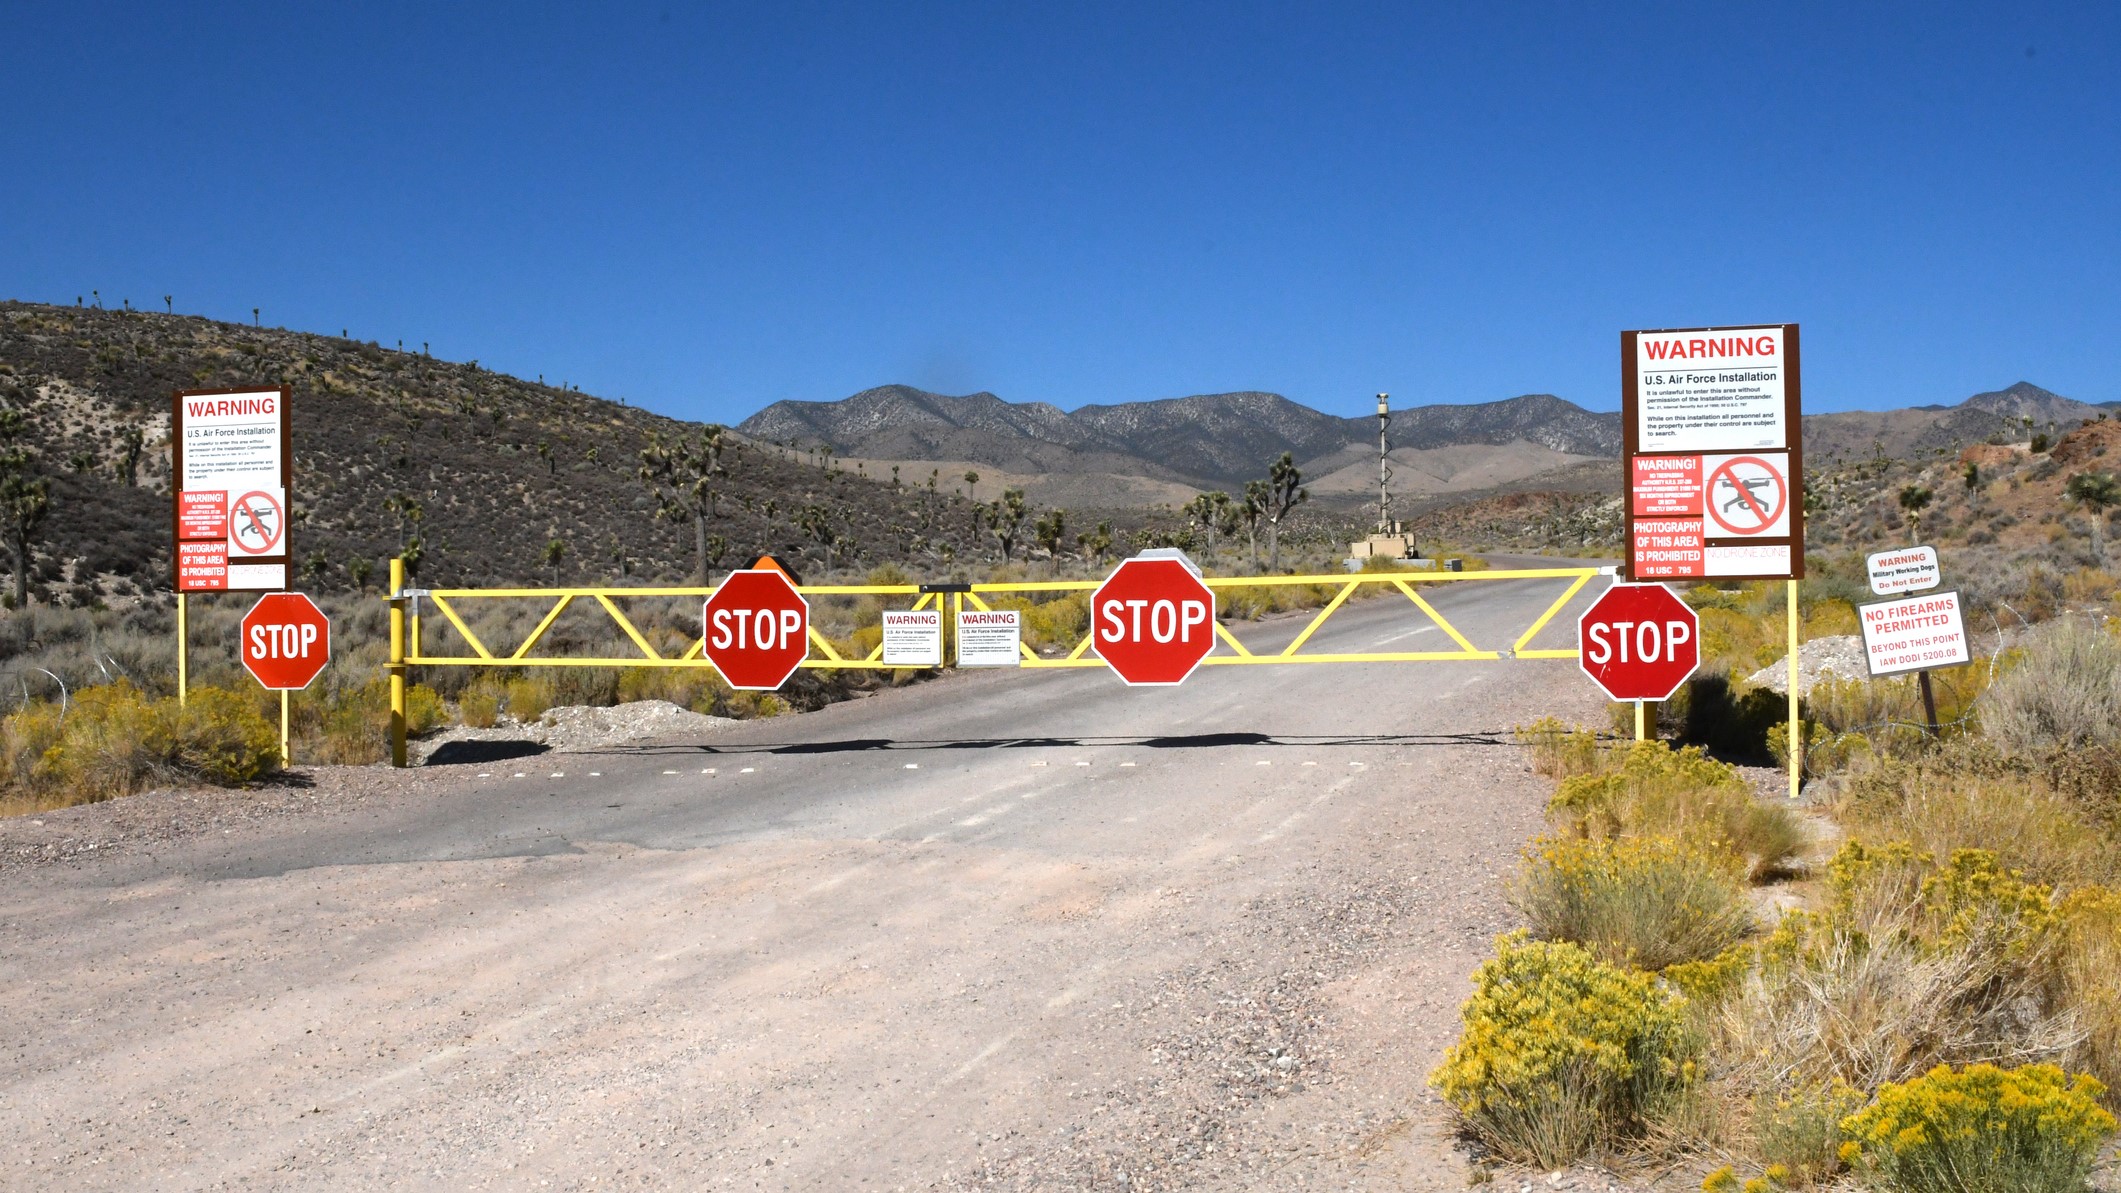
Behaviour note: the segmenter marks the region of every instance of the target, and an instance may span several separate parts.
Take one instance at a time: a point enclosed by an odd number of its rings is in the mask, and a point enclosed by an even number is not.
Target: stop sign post
[[[281,765],[290,763],[289,704],[288,692],[307,688],[330,661],[330,620],[305,593],[281,592],[263,595],[240,622],[239,655],[245,668],[267,689],[281,692]]]
[[[1666,700],[1699,666],[1699,625],[1696,613],[1662,584],[1615,584],[1586,611],[1579,622],[1579,662],[1585,672],[1613,699],[1638,703],[1638,739],[1643,736],[1641,702]]]
[[[733,689],[771,691],[785,684],[808,655],[808,603],[784,573],[770,567],[734,571],[703,604],[703,653]]]
[[[1215,596],[1183,560],[1170,557],[1136,558],[1123,561],[1094,593],[1091,602],[1092,631],[1097,652],[1120,678],[1131,686],[1170,686],[1184,681],[1213,648],[1215,631]]]

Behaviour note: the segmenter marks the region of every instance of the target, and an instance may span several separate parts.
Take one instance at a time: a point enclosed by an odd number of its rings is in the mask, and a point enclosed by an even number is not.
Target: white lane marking
[[[661,774],[668,776],[673,776],[679,773],[677,770],[664,770]]]
[[[756,767],[742,767],[739,773],[746,774],[755,773]]]
[[[920,768],[918,763],[908,763],[904,765],[904,769],[912,770]]]
[[[564,772],[552,772],[549,777],[557,779],[566,777]]]
[[[480,778],[489,778],[493,776],[490,772],[482,772],[476,776]]]
[[[710,775],[714,773],[713,768],[701,768],[700,773],[704,775]]]
[[[1077,761],[1073,764],[1078,767],[1086,767],[1091,764],[1087,761]]]
[[[1434,631],[1437,627],[1432,624],[1390,636],[1380,640],[1375,644],[1380,646],[1389,644],[1411,636]]]
[[[1347,764],[1352,767],[1362,767],[1366,766],[1366,763],[1359,761],[1351,761]]]
[[[967,818],[957,822],[960,827],[974,827],[1006,813],[1018,805],[1000,804]]]
[[[1137,765],[1134,761],[1126,761],[1119,764],[1122,767],[1131,768]]]
[[[589,772],[589,777],[601,777],[601,772]]]
[[[1316,761],[1312,760],[1307,760],[1301,763],[1302,766],[1310,767],[1314,767],[1318,765]]]
[[[528,776],[523,772],[515,772],[512,777],[515,778],[523,778]]]
[[[1254,765],[1263,766],[1271,766],[1271,760],[1258,760]]]
[[[988,1045],[939,1084],[943,1086],[951,1085],[969,1075],[984,1062],[1000,1051],[1012,1041],[1017,1032],[1011,1031]]]
[[[1049,764],[1043,760],[1037,760],[1029,763],[1030,766],[1035,767],[1043,767]]]

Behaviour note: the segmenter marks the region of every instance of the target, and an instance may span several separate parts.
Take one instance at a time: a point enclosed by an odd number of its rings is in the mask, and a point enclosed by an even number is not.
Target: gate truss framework
[[[1575,648],[1534,648],[1530,644],[1593,577],[1615,575],[1613,567],[1512,569],[1474,572],[1396,573],[1204,578],[1205,585],[1220,596],[1244,588],[1312,585],[1339,589],[1287,646],[1275,651],[1253,652],[1217,621],[1216,635],[1229,652],[1209,654],[1202,665],[1234,665],[1574,659]],[[393,649],[392,665],[495,667],[620,667],[713,668],[703,656],[704,638],[694,638],[686,650],[673,656],[658,650],[620,607],[621,600],[688,598],[704,601],[713,587],[599,587],[535,589],[408,589],[393,585],[394,621],[411,605],[404,650]],[[1303,647],[1361,588],[1386,585],[1398,591],[1454,642],[1455,651],[1304,652]],[[1484,649],[1474,644],[1422,596],[1417,586],[1516,580],[1567,580],[1571,582],[1508,647]],[[910,600],[907,610],[940,609],[948,596],[952,616],[966,608],[993,611],[985,598],[1007,594],[1093,592],[1103,581],[1091,579],[944,586],[898,585],[811,585],[798,588],[806,596],[867,596],[893,603]],[[531,653],[559,618],[579,601],[593,602],[640,652],[624,657],[552,656]],[[510,650],[491,649],[467,624],[454,602],[545,600],[552,604],[533,630]],[[814,625],[809,630],[811,653],[800,666],[813,669],[924,670],[924,665],[884,664],[881,643],[864,658],[845,657]],[[419,604],[431,603],[472,654],[426,654]],[[1103,660],[1090,654],[1095,630],[1089,630],[1064,657],[1043,657],[1020,643],[1022,668],[1103,667]],[[954,665],[954,648],[944,665]]]

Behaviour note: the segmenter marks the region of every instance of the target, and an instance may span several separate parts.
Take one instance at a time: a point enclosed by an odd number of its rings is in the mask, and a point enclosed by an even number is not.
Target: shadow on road
[[[548,752],[549,747],[543,743],[518,740],[464,740],[445,743],[434,750],[421,765],[430,767],[448,765],[482,764],[533,756]]]
[[[920,750],[976,750],[1054,748],[1089,748],[1207,749],[1251,746],[1315,748],[1325,746],[1503,746],[1514,744],[1512,731],[1497,730],[1446,734],[1277,735],[1255,732],[1217,732],[1186,735],[920,739],[860,738],[793,743],[759,744],[726,743],[618,748],[594,753],[623,756],[650,756],[668,754],[739,755],[743,754],[804,755]]]

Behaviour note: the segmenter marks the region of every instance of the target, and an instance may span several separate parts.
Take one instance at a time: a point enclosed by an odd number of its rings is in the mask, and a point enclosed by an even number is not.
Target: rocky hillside
[[[285,385],[291,390],[295,483],[290,540],[307,588],[352,588],[364,567],[377,584],[387,558],[417,534],[426,544],[421,579],[431,584],[684,577],[694,567],[691,529],[656,519],[650,492],[635,474],[649,434],[684,435],[699,428],[585,394],[353,340],[152,313],[0,303],[0,403],[26,411],[39,467],[51,486],[50,512],[35,540],[36,599],[81,602],[169,587],[168,411],[173,390]],[[973,522],[972,504],[945,491],[895,486],[802,454],[745,442],[732,454],[715,525],[724,567],[767,550],[817,566],[899,561],[927,567],[992,549]],[[128,427],[141,430],[144,449],[128,483],[124,462]],[[544,559],[554,540],[565,552],[556,567]],[[809,506],[821,511],[806,530],[797,516]]]

